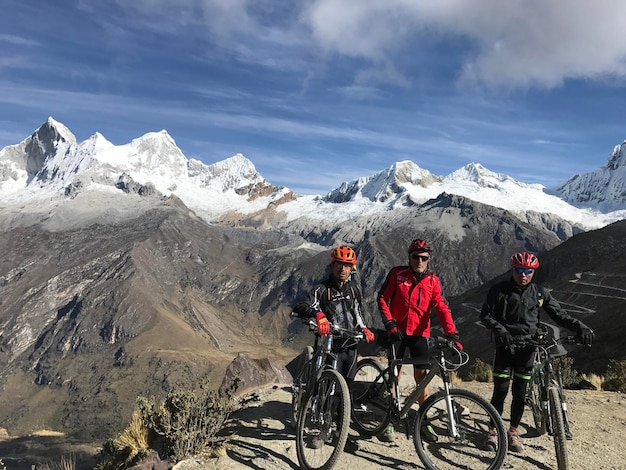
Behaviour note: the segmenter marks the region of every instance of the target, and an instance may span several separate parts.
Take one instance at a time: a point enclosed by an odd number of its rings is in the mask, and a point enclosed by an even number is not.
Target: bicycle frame
[[[555,370],[550,350],[561,344],[576,342],[575,336],[569,336],[556,340],[554,339],[549,343],[542,339],[537,340],[533,338],[523,337],[516,339],[517,345],[523,347],[531,347],[535,348],[533,364],[531,375],[531,382],[536,381],[541,385],[540,394],[540,403],[538,403],[545,416],[545,423],[549,434],[553,434],[553,429],[551,428],[550,409],[548,397],[548,388],[553,385],[557,390],[563,406],[562,410],[566,433],[570,433],[569,421],[567,411],[567,407],[561,371]],[[527,389],[526,399],[527,403],[532,405],[534,398],[532,395],[531,387]]]
[[[316,335],[313,348],[307,347],[303,354],[304,364],[295,378],[292,390],[292,423],[295,427],[296,443],[296,451],[301,468],[308,470],[330,469],[336,462],[344,448],[348,435],[351,408],[350,393],[346,380],[337,369],[340,352],[364,337],[362,333],[344,329],[335,324],[330,324],[330,334],[322,336]],[[309,330],[317,332],[317,322],[312,319],[304,319],[308,324]],[[338,345],[336,341],[345,341]]]
[[[331,330],[330,334],[323,336],[316,335],[313,347],[313,352],[311,360],[305,366],[308,370],[307,375],[308,381],[305,387],[305,391],[301,395],[302,397],[308,394],[313,394],[317,393],[317,385],[324,371],[330,369],[337,370],[338,360],[338,354],[333,351],[333,346],[336,336],[357,342],[363,339],[363,334],[360,332],[353,332],[346,329],[342,328],[335,324],[331,324]],[[308,326],[310,331],[317,331],[317,322],[312,319],[303,319]],[[334,394],[334,390],[330,390],[330,395]],[[292,313],[293,318],[298,316]]]
[[[406,418],[410,409],[417,402],[419,397],[435,377],[438,376],[442,377],[445,396],[446,407],[450,420],[450,427],[449,432],[451,437],[458,438],[459,434],[455,420],[452,400],[450,394],[451,377],[446,365],[445,358],[442,350],[438,350],[434,361],[422,361],[411,359],[398,359],[396,356],[395,344],[392,344],[391,349],[393,358],[389,363],[388,370],[392,371],[391,383],[390,384],[393,391],[393,395],[392,422],[396,423]],[[404,403],[401,403],[399,387],[399,368],[403,365],[410,365],[428,370],[426,375],[404,401]]]
[[[451,372],[467,363],[470,357],[447,338],[434,338],[429,341],[430,358],[420,360],[397,358],[394,344],[390,346],[389,359],[385,368],[375,357],[366,357],[359,361],[355,375],[352,414],[352,424],[361,435],[383,437],[389,431],[389,425],[403,424],[407,438],[412,440],[419,458],[427,470],[445,470],[463,468],[470,468],[474,470],[498,470],[506,457],[508,447],[505,426],[498,411],[483,397],[471,391],[452,387]],[[400,394],[399,383],[399,370],[404,364],[427,370],[425,376],[403,401]],[[427,386],[432,383],[436,375],[444,381],[441,389],[433,392],[414,409],[413,405],[418,402]],[[487,437],[493,433],[498,437],[493,447],[485,444]]]

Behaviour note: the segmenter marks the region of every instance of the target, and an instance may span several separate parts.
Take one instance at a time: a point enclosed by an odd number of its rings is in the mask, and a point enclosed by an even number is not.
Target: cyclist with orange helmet
[[[433,250],[429,242],[422,239],[414,239],[408,247],[408,265],[396,266],[391,269],[378,293],[378,307],[389,338],[395,341],[401,340],[397,357],[403,357],[408,350],[411,358],[427,360],[429,356],[428,341],[430,334],[430,316],[432,309],[436,312],[445,333],[451,338],[458,342],[459,337],[449,307],[444,298],[439,278],[428,268]],[[438,438],[431,426],[426,424],[421,431],[424,438],[434,443]],[[383,441],[390,442],[394,440],[394,428],[390,425],[379,438]],[[417,385],[422,381],[426,374],[426,370],[414,367],[414,378]],[[426,389],[418,399],[420,405],[427,397],[429,392]]]
[[[324,336],[330,333],[330,322],[352,331],[362,331],[367,342],[372,342],[375,338],[374,334],[365,326],[362,307],[362,296],[359,288],[351,278],[357,263],[355,250],[347,246],[339,246],[332,249],[330,261],[330,275],[317,286],[293,307],[293,311],[302,317],[317,318],[318,334]],[[349,387],[354,378],[355,368],[357,360],[357,346],[353,344],[347,347],[341,342],[333,342],[333,349],[337,356],[337,370],[345,377]],[[358,443],[349,437],[344,450],[352,453],[358,449]]]
[[[327,336],[330,332],[329,321],[349,330],[358,330],[363,332],[368,343],[374,340],[374,334],[366,327],[362,311],[362,296],[359,288],[351,278],[353,272],[356,268],[356,252],[348,246],[339,246],[332,249],[330,261],[330,275],[311,291],[307,294],[305,298],[293,307],[293,311],[302,317],[311,317],[316,318],[318,325],[318,334]],[[342,352],[339,358],[338,370],[347,379],[353,378],[352,374],[357,358],[356,346]]]
[[[534,349],[511,347],[515,336],[525,335],[533,335],[537,332],[540,310],[544,310],[557,324],[576,332],[581,343],[591,346],[594,336],[592,330],[579,320],[572,317],[563,311],[557,300],[545,289],[532,282],[535,271],[539,266],[539,261],[535,254],[525,252],[513,253],[510,262],[512,273],[511,278],[492,286],[488,293],[480,315],[483,325],[490,330],[495,338],[495,356],[493,366],[493,393],[491,402],[501,415],[511,382],[512,401],[510,412],[509,449],[515,452],[523,452],[523,445],[517,429],[524,413],[526,391],[530,378],[533,361]],[[487,436],[487,445],[493,446],[497,445],[497,437],[494,430]]]

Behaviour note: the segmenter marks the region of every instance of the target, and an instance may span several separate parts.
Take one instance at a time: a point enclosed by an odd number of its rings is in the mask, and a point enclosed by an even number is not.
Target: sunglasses
[[[431,258],[428,256],[424,256],[416,254],[412,254],[414,255],[411,255],[411,259],[415,260],[419,260],[424,262],[429,260]]]
[[[534,273],[534,269],[515,267],[517,268],[514,268],[516,273],[519,275],[525,274],[523,275],[529,275]]]

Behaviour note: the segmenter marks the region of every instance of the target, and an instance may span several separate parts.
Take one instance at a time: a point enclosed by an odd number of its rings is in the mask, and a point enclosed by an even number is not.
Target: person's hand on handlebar
[[[392,319],[385,323],[385,328],[387,331],[387,336],[391,342],[398,342],[402,341],[402,334],[397,327],[396,321]]]
[[[460,337],[457,331],[454,333],[449,333],[445,336],[448,341],[452,341],[459,350],[463,350],[463,346],[460,341]]]
[[[363,326],[362,331],[365,337],[366,342],[369,343],[374,341],[375,337],[374,333],[366,327],[364,327]]]
[[[324,336],[329,334],[330,332],[330,325],[327,318],[326,317],[323,312],[318,312],[316,315],[317,324],[318,324],[317,330],[318,334]]]
[[[592,330],[586,326],[582,326],[579,330],[577,334],[577,340],[581,343],[587,346],[591,346],[593,342],[595,336]]]
[[[498,344],[502,346],[513,346],[514,341],[513,337],[509,331],[505,330],[506,331],[496,331],[495,334],[496,339],[497,343]]]

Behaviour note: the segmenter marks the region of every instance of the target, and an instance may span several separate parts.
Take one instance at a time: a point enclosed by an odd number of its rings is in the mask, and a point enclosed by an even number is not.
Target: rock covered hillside
[[[0,247],[5,255],[0,262],[0,421],[13,435],[44,426],[95,438],[109,437],[128,421],[138,393],[162,394],[176,387],[191,387],[207,379],[217,388],[228,363],[241,351],[287,363],[311,337],[300,325],[287,319],[291,304],[325,274],[331,245],[348,242],[357,251],[359,267],[356,279],[365,294],[368,324],[381,327],[374,296],[389,268],[405,261],[407,244],[418,235],[435,244],[432,268],[440,275],[470,354],[481,356],[489,345],[475,323],[481,292],[470,298],[462,297],[505,272],[511,251],[530,250],[547,257],[542,279],[559,288],[569,304],[583,307],[596,331],[604,331],[601,319],[616,314],[617,307],[598,293],[584,297],[579,288],[599,274],[610,284],[618,275],[595,264],[582,263],[579,246],[621,250],[623,234],[606,229],[584,233],[585,227],[558,215],[530,210],[508,210],[464,196],[461,189],[484,188],[506,195],[505,189],[536,191],[475,165],[446,180],[416,170],[415,164],[403,163],[373,177],[346,184],[325,197],[294,196],[287,188],[276,188],[259,176],[251,162],[240,155],[211,166],[185,158],[165,132],[150,134],[118,148],[97,134],[80,144],[63,125],[51,120],[21,144],[0,150]],[[610,356],[595,355],[596,348],[586,358],[585,368],[601,370]],[[461,188],[455,192],[436,191],[434,198],[421,190],[446,182],[445,188]],[[594,237],[592,243],[568,245],[582,235]],[[550,259],[550,250],[569,246],[576,247]],[[571,279],[583,279],[570,296]],[[618,260],[608,250],[600,260]],[[581,263],[570,269],[559,269],[573,260]]]

